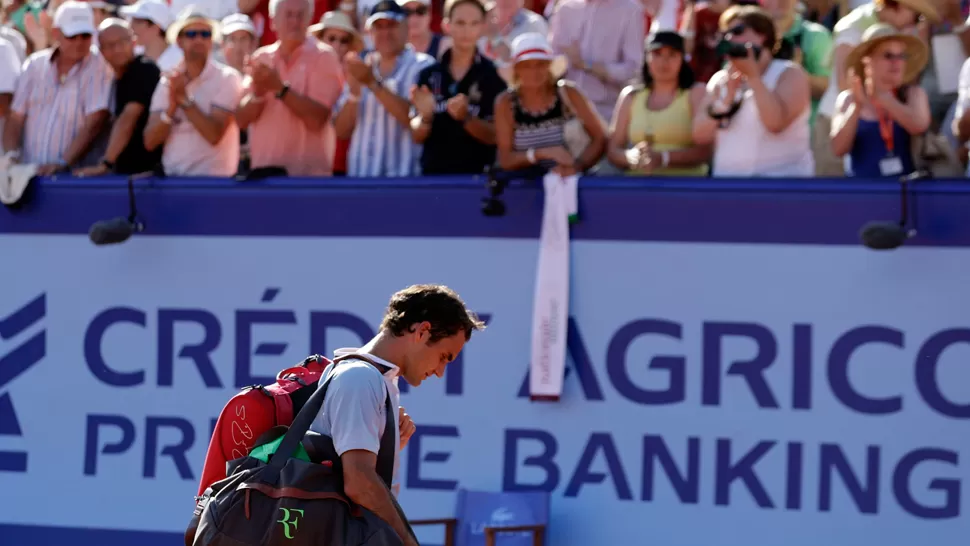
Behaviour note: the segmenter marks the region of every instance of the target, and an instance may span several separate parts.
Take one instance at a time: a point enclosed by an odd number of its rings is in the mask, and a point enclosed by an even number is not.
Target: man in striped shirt
[[[58,7],[53,20],[54,47],[37,52],[29,57],[15,91],[11,111],[4,129],[3,145],[19,162],[39,165],[38,174],[45,175],[75,167],[83,167],[97,162],[101,157],[88,157],[92,146],[107,126],[113,77],[111,69],[92,45],[95,29],[93,9],[87,3],[69,0]]]
[[[348,156],[348,176],[365,177],[398,177],[420,175],[421,146],[412,141],[409,126],[410,105],[407,98],[421,70],[433,64],[435,59],[425,54],[417,52],[406,43],[405,11],[393,0],[381,0],[373,9],[366,25],[374,44],[375,50],[362,59],[352,52],[345,58],[347,83],[335,107],[334,124],[338,138],[351,138]]]

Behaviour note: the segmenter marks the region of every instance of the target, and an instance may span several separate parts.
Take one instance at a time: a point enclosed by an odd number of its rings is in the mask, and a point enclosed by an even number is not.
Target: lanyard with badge
[[[900,157],[895,153],[894,146],[894,122],[888,111],[880,106],[875,106],[877,117],[880,135],[885,145],[887,153],[886,157],[880,160],[879,165],[881,175],[886,176],[897,176],[903,173],[903,165]]]

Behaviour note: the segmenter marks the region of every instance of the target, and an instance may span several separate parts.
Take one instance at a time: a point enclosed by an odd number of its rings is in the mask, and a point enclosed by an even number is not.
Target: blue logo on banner
[[[5,343],[0,358],[0,436],[10,436],[21,437],[22,433],[10,393],[5,390],[6,386],[44,358],[46,354],[46,331],[42,330],[15,346],[12,350],[8,350]],[[0,340],[5,342],[21,336],[21,334],[44,319],[46,315],[46,294],[41,294],[33,300],[5,317],[0,317]],[[27,453],[22,451],[8,451],[0,450],[0,471],[15,472],[27,472]]]

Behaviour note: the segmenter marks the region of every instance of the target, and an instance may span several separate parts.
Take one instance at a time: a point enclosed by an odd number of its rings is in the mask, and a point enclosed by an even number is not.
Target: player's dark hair
[[[426,321],[431,324],[431,336],[429,343],[435,342],[463,331],[466,340],[470,339],[473,331],[485,329],[485,325],[475,314],[467,309],[464,302],[454,290],[442,285],[423,284],[410,286],[394,294],[389,303],[380,327],[387,330],[396,336],[400,336],[412,329],[414,325]]]

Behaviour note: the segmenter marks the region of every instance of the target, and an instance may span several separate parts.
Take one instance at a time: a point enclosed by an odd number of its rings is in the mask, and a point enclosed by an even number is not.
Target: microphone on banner
[[[917,233],[915,227],[908,227],[909,219],[908,184],[915,181],[928,179],[932,176],[929,171],[919,170],[911,174],[900,178],[900,195],[901,209],[900,220],[896,222],[874,221],[865,224],[860,231],[860,238],[865,247],[875,250],[890,250],[900,247],[910,238],[914,237]]]
[[[149,178],[155,174],[154,171],[130,175],[127,180],[129,204],[129,215],[125,217],[117,217],[112,219],[95,222],[89,230],[89,238],[94,245],[101,246],[126,242],[133,234],[144,232],[145,224],[140,219],[137,211],[133,184],[135,179]]]

